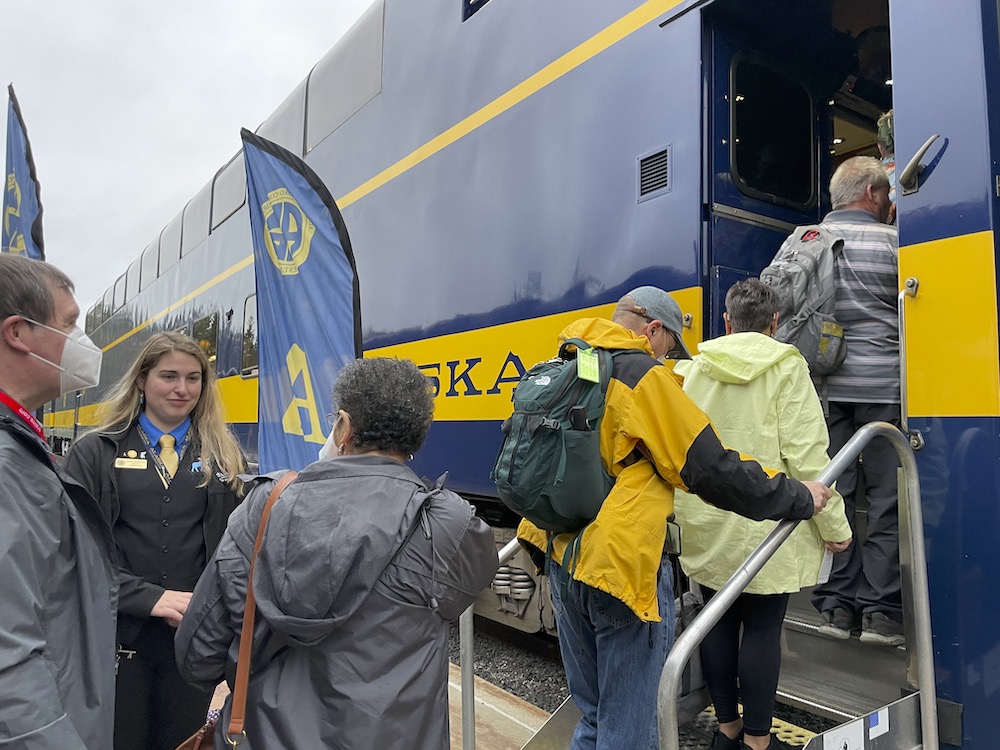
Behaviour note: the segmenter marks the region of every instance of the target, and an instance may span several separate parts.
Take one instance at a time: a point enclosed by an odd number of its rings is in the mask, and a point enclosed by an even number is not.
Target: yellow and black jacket
[[[814,504],[807,488],[782,474],[765,470],[755,461],[723,447],[706,415],[683,393],[680,379],[652,357],[648,341],[610,320],[592,318],[575,321],[560,334],[560,341],[580,337],[596,348],[638,350],[650,356],[616,356],[600,429],[601,454],[606,470],[617,479],[595,520],[583,529],[569,566],[574,579],[624,601],[643,621],[660,621],[656,591],[666,535],[666,520],[673,510],[674,487],[690,491],[716,506],[756,520],[791,518],[811,519]],[[548,533],[522,520],[517,537],[530,549],[544,552],[549,544]],[[552,559],[563,562],[567,547],[576,537],[573,533],[557,535],[552,541]]]

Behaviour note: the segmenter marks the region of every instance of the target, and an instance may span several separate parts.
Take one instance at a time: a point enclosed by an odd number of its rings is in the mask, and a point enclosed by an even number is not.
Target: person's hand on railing
[[[837,553],[845,551],[850,545],[853,539],[849,537],[848,539],[840,542],[825,542],[825,549],[832,553]]]
[[[814,516],[820,512],[826,505],[833,493],[828,486],[816,481],[804,481],[803,483],[810,491],[812,495],[814,504]]]

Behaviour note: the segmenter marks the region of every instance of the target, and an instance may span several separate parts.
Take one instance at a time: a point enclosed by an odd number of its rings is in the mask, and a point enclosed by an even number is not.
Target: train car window
[[[219,316],[217,312],[196,321],[192,327],[192,336],[199,344],[214,368],[217,357],[218,325]]]
[[[113,306],[113,311],[116,311],[124,305],[126,299],[125,295],[126,287],[126,281],[125,274],[122,274],[116,281],[114,285]]]
[[[158,276],[159,250],[159,246],[157,242],[153,242],[148,245],[142,254],[140,264],[140,290],[146,289]]]
[[[125,293],[126,291],[126,300],[131,300],[138,294],[139,290],[140,264],[140,260],[136,259],[128,268],[126,274]]]
[[[261,136],[286,148],[297,156],[303,156],[305,127],[304,123],[306,94],[306,81],[303,81],[285,100],[258,128],[256,133]]]
[[[256,377],[258,373],[258,334],[256,320],[257,316],[256,295],[252,295],[246,298],[244,309],[244,321],[242,343],[241,373],[244,378]]]
[[[815,150],[813,146],[813,111],[811,97],[803,85],[780,73],[748,59],[738,57],[733,64],[730,95],[731,111],[731,164],[734,181],[746,195],[799,209],[809,208],[815,201]]]
[[[463,0],[463,21],[467,20],[475,13],[483,7],[490,0]]]
[[[209,182],[189,201],[183,212],[181,249],[183,257],[187,255],[207,238],[210,232],[212,187],[213,183]]]
[[[355,24],[313,69],[307,79],[306,154],[310,151],[373,98],[381,92],[382,73],[383,17],[384,0],[374,3]]]
[[[241,149],[217,174],[213,182],[212,203],[211,212],[212,216],[211,227],[213,231],[230,216],[243,206],[246,200],[246,180],[244,156]]]
[[[159,236],[160,274],[162,274],[179,260],[181,256],[181,236],[182,214],[178,214],[164,227]]]
[[[104,296],[101,319],[101,324],[109,319],[115,311],[114,300],[114,287],[107,290]]]

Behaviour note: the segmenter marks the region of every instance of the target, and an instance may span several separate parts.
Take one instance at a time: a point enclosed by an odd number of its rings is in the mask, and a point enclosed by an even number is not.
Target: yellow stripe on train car
[[[615,305],[608,304],[368,350],[364,353],[366,357],[387,356],[413,360],[434,383],[436,392],[435,419],[446,421],[502,420],[510,416],[512,392],[522,373],[535,364],[555,355],[558,334],[568,324],[582,317],[610,317]],[[227,423],[254,423],[258,421],[258,379],[233,376],[219,379],[218,383]],[[702,306],[702,289],[697,286],[671,292],[683,311],[691,315],[692,325],[682,333],[690,351],[696,351],[702,332],[700,313]],[[97,404],[81,408],[79,424],[89,426],[96,424]],[[72,427],[73,410],[63,410],[51,416],[62,426]]]
[[[365,357],[385,356],[412,359],[434,383],[436,392],[435,419],[445,421],[503,420],[510,416],[512,392],[522,373],[537,363],[556,355],[558,333],[568,324],[582,317],[610,317],[614,304],[598,306],[365,351]],[[693,321],[698,321],[702,307],[702,290],[698,286],[671,292],[685,313],[691,313]],[[693,352],[700,338],[701,327],[699,322],[682,332],[686,343]]]
[[[915,417],[1000,417],[1000,353],[998,349],[998,316],[994,232],[987,231],[902,247],[899,254],[900,287],[912,276],[920,283],[916,296],[905,300],[908,415]]]

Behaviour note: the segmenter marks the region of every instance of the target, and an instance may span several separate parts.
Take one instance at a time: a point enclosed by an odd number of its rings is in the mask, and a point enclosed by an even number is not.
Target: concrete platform
[[[519,750],[545,722],[550,717],[547,712],[502,690],[490,683],[477,677],[475,681],[476,711],[476,750]],[[451,750],[462,750],[460,671],[459,666],[450,665],[449,686]]]

